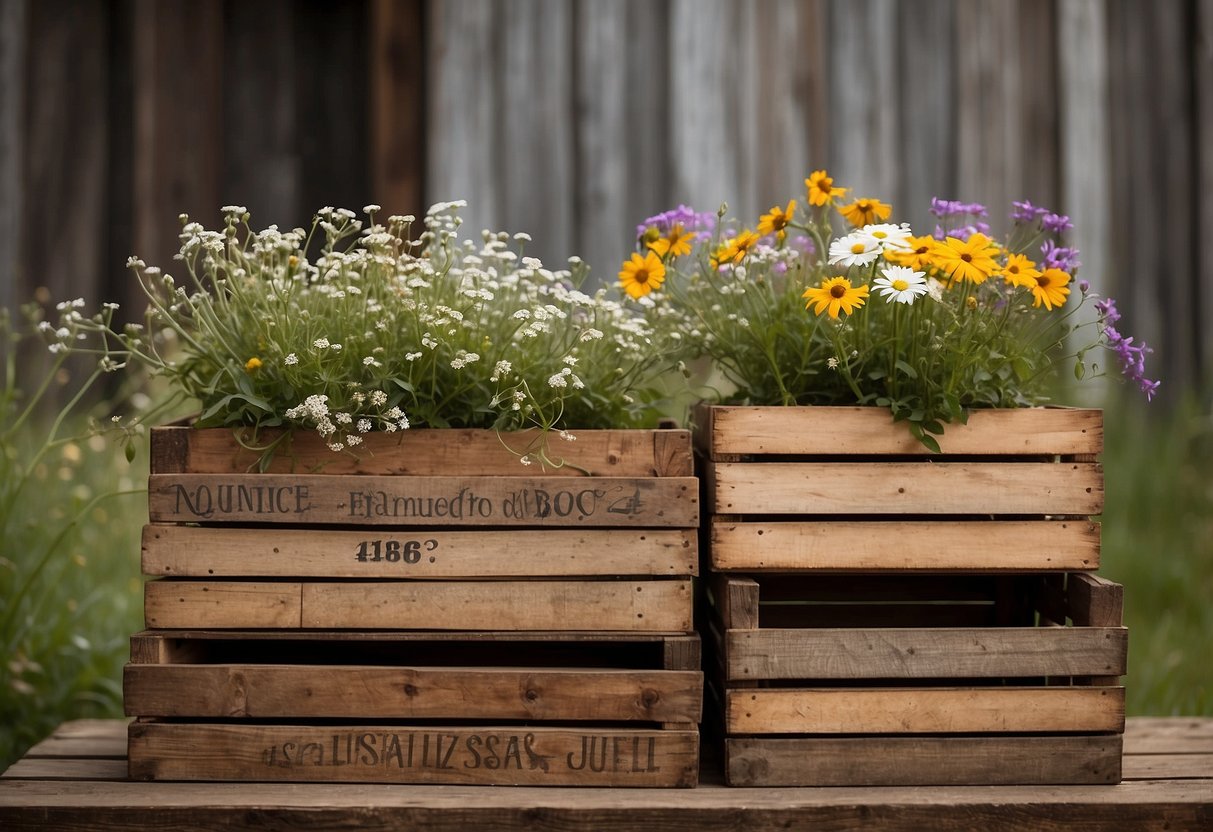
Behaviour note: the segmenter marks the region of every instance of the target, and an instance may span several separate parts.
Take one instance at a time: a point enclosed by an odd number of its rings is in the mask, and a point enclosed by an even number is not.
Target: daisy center
[[[1008,267],[1008,272],[1012,274],[1018,274],[1019,270],[1018,266],[1014,265]]]
[[[960,259],[967,263],[972,261],[972,255],[968,253],[960,254]]]
[[[860,242],[856,242],[851,247],[851,252],[854,254],[862,254],[866,248],[864,244]]]
[[[832,297],[838,299],[845,297],[847,290],[842,284],[836,284],[830,288],[829,292]]]
[[[924,255],[929,251],[928,246],[923,245],[915,249],[915,254],[920,255]]]
[[[640,269],[635,272],[633,278],[636,283],[641,284],[648,284],[650,277],[649,272],[645,269]]]
[[[1050,284],[1050,280],[1047,276],[1043,275],[1035,279],[1039,287],[1044,288],[1048,287]]]
[[[909,288],[909,285],[907,281],[899,278],[891,282],[891,287],[900,292],[905,290]]]
[[[888,236],[887,232],[881,231],[876,231],[871,235],[878,239],[883,239]]]

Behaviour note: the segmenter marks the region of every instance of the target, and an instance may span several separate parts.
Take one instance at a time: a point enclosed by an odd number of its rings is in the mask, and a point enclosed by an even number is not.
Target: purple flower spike
[[[1042,258],[1047,268],[1057,268],[1072,274],[1082,265],[1078,257],[1079,251],[1075,248],[1058,246],[1051,240],[1046,240],[1041,247]]]
[[[686,231],[709,232],[714,229],[716,217],[711,213],[700,213],[681,203],[677,208],[666,211],[646,219],[637,228],[637,238],[643,237],[649,228],[656,228],[662,235],[667,234],[675,224],[682,224]]]
[[[1100,315],[1106,346],[1115,353],[1120,362],[1123,376],[1127,379],[1136,383],[1149,402],[1160,387],[1161,381],[1146,379],[1145,374],[1145,356],[1153,352],[1145,343],[1134,344],[1134,338],[1122,335],[1112,324],[1120,318],[1113,299],[1109,298],[1096,304],[1096,308]]]
[[[1050,213],[1046,213],[1041,217],[1042,228],[1046,231],[1059,234],[1074,227],[1073,224],[1068,216],[1061,215]]]
[[[1094,304],[1096,310],[1099,314],[1102,322],[1110,326],[1120,320],[1121,317],[1116,307],[1115,299],[1108,298],[1107,299],[1099,301]]]

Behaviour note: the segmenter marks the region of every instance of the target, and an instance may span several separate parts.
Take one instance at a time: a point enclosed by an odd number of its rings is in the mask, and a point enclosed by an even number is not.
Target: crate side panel
[[[306,577],[412,579],[469,577],[637,575],[672,577],[698,573],[698,542],[695,530],[669,529],[566,529],[469,531],[420,529],[416,532],[184,526],[153,524],[144,528],[142,558],[144,574],[181,577]]]
[[[292,726],[158,723],[132,723],[129,729],[129,776],[138,780],[301,782],[347,782],[419,784],[647,787],[693,787],[698,781],[699,732],[692,730],[633,730],[581,728],[406,727],[379,725]]]
[[[129,665],[124,670],[125,713],[132,716],[235,718],[363,718],[588,721],[698,722],[701,712],[702,674],[697,672],[527,668],[319,666],[309,665]]]
[[[266,448],[280,442],[266,472],[279,474],[430,475],[521,475],[520,456],[538,448],[543,436],[537,430],[509,433],[478,429],[411,429],[390,434],[372,431],[354,453],[333,453],[316,433],[299,430],[283,440],[281,431],[242,429],[239,442],[233,430],[171,426],[152,429],[152,472],[158,474],[181,473],[236,474],[258,472],[262,452],[249,448]],[[546,475],[568,477],[591,475],[621,477],[690,476],[692,465],[690,432],[683,430],[574,430],[575,442],[563,442],[551,434],[548,439],[549,457],[565,465],[547,469]]]
[[[419,526],[598,527],[694,527],[698,525],[698,482],[692,477],[633,478],[623,477],[586,478],[455,476],[413,477],[258,474],[168,474],[149,477],[149,517],[152,522],[314,524]]]
[[[845,734],[976,733],[1123,732],[1125,717],[1124,689],[1120,687],[1056,687],[783,689],[779,688],[743,689],[726,691],[726,730],[731,734]]]
[[[726,779],[731,786],[851,786],[986,785],[1098,785],[1119,783],[1121,776],[1122,735],[1007,737],[929,737],[791,738],[731,738],[726,740]]]
[[[719,514],[902,515],[1089,515],[1101,512],[1104,493],[1102,467],[1095,463],[987,463],[965,462],[943,463],[774,463],[714,463],[714,490],[711,509]]]
[[[302,612],[302,585],[297,582],[201,582],[160,579],[146,583],[144,589],[145,620],[149,629],[222,627],[243,628],[300,628]]]
[[[843,571],[915,570],[978,572],[986,571],[1067,571],[1099,568],[1100,528],[1096,522],[1078,520],[1038,521],[927,521],[742,522],[712,519],[711,559],[713,568],[724,571],[754,571],[838,570]]]
[[[800,679],[1011,678],[1124,675],[1127,651],[1127,630],[1119,628],[1069,627],[991,627],[983,628],[799,629],[735,630],[725,633],[729,680]]]
[[[932,455],[903,425],[895,424],[886,409],[865,407],[737,407],[719,406],[711,408],[711,449],[714,454],[775,455]],[[968,455],[1085,455],[1102,453],[1103,433],[1102,411],[1093,409],[1039,408],[972,410],[967,425],[949,424],[939,441],[943,454]]]

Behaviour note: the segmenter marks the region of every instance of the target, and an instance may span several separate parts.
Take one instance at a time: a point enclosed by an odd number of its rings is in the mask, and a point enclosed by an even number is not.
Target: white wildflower
[[[298,356],[294,353],[290,353],[285,357],[284,362],[286,365],[290,366],[298,364]]]
[[[357,430],[361,433],[365,433],[371,430],[372,424],[370,420],[365,418],[357,420]]]
[[[314,348],[320,350],[326,350],[332,345],[327,337],[322,337],[315,340],[313,343]]]

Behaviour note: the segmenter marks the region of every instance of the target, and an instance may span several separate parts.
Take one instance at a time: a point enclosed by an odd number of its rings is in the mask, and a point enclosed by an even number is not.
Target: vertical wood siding
[[[681,203],[750,218],[800,192],[809,171],[827,166],[843,185],[893,201],[897,217],[929,230],[931,195],[986,202],[996,231],[1006,228],[1009,200],[1027,198],[1073,216],[1086,280],[1121,299],[1128,329],[1155,346],[1154,366],[1173,392],[1209,379],[1213,351],[1213,261],[1201,247],[1213,227],[1213,0],[1019,0],[352,0],[345,2],[134,0],[0,0],[0,300],[11,307],[45,285],[53,295],[134,300],[122,266],[129,252],[171,267],[180,212],[214,223],[224,202],[248,205],[259,224],[303,225],[320,205],[383,204],[386,213],[421,213],[433,200],[467,199],[466,234],[490,228],[531,233],[528,252],[557,265],[577,253],[609,282],[642,217]]]

